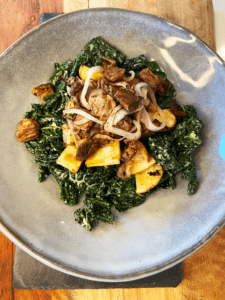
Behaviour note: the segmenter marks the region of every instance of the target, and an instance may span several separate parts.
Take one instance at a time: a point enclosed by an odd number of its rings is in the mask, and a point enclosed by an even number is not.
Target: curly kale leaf
[[[79,191],[76,185],[69,182],[70,181],[64,180],[61,186],[60,187],[60,199],[66,204],[72,206],[76,205],[78,203],[80,195]]]
[[[80,225],[84,227],[90,231],[92,231],[94,223],[94,221],[90,214],[87,210],[87,208],[82,208],[84,209],[79,209],[74,212],[75,221],[79,223]]]
[[[38,181],[41,182],[45,181],[50,174],[48,167],[44,167],[40,165],[39,167],[38,176]]]
[[[59,156],[64,149],[64,146],[62,136],[62,125],[66,122],[62,115],[61,111],[65,102],[63,95],[59,92],[51,95],[51,99],[48,100],[51,102],[44,104],[32,104],[32,110],[26,113],[25,116],[27,118],[31,118],[35,120],[41,125],[39,137],[35,140],[32,140],[25,143],[25,146],[30,153],[34,155],[34,160],[39,166],[39,172],[38,177],[39,183],[45,180],[51,172],[52,165],[54,166],[56,165],[56,161]],[[56,107],[55,98],[57,101],[57,105]],[[51,100],[54,99],[54,101]]]
[[[128,179],[122,180],[117,176],[114,180],[109,181],[109,186],[107,194],[111,196],[111,199],[116,209],[120,212],[124,211],[133,207],[135,207],[141,204],[145,201],[146,195],[142,194],[141,195],[136,193],[136,187],[135,178],[133,175],[132,177]]]
[[[89,168],[85,168],[77,173],[80,177],[79,173],[84,174],[82,179],[83,179],[86,185],[84,188],[86,192],[84,202],[84,209],[78,209],[75,213],[75,221],[76,221],[86,227],[87,229],[92,230],[95,223],[99,223],[100,221],[109,223],[113,225],[114,217],[111,211],[111,208],[113,204],[108,194],[107,196],[108,184],[111,177],[115,177],[115,169],[112,165],[106,169],[103,167]]]
[[[158,133],[148,138],[150,151],[154,155],[156,162],[162,166],[164,171],[164,174],[160,183],[160,186],[166,188],[172,187],[173,190],[176,186],[175,175],[182,171],[182,178],[189,181],[188,188],[188,194],[193,194],[196,190],[198,185],[198,181],[193,161],[191,155],[196,148],[202,143],[200,136],[200,131],[202,124],[201,120],[197,116],[196,112],[193,106],[183,106],[182,109],[188,113],[188,117],[183,118],[179,118],[178,123],[174,128],[164,134]]]
[[[78,209],[75,213],[75,220],[79,223],[86,227],[90,230],[92,230],[95,223],[99,223],[100,221],[109,223],[113,225],[114,217],[111,211],[112,206],[114,205],[116,209],[120,212],[124,211],[128,209],[139,205],[144,202],[146,195],[140,195],[136,194],[135,185],[135,180],[134,176],[126,180],[122,180],[116,175],[117,173],[118,166],[111,166],[106,169],[102,167],[94,168],[88,168],[85,176],[86,188],[86,192],[84,202],[84,209]]]
[[[54,71],[52,75],[49,80],[53,85],[56,91],[65,91],[66,89],[66,84],[62,79],[60,76],[61,75],[65,77],[65,78],[69,78],[69,74],[70,74],[74,64],[75,63],[71,60],[69,60],[64,63],[58,64],[60,63],[55,63],[54,67]]]
[[[118,66],[122,65],[126,58],[126,55],[124,54],[114,47],[100,37],[96,37],[91,40],[78,55],[74,63],[73,68],[70,74],[71,77],[79,75],[78,74],[79,69],[82,64],[88,65],[87,66],[89,67],[102,65],[103,60],[102,56],[115,60]]]

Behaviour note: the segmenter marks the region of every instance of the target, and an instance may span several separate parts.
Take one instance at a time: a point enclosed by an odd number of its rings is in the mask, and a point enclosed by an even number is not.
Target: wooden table
[[[67,300],[71,299],[78,300],[87,300],[91,299],[98,300],[121,300],[125,299],[130,300],[176,300],[221,300],[225,299],[225,227],[223,227],[207,244],[190,257],[183,262],[183,281],[177,288],[133,289],[83,290],[55,290],[51,291],[33,290],[18,290],[12,287],[12,280],[13,258],[15,250],[15,245],[0,232],[0,300],[9,300],[13,299],[20,300],[24,299],[29,300],[35,299],[42,300],[54,299]],[[68,12],[80,9],[99,7],[114,7],[132,9],[162,16],[186,27],[193,31],[209,45],[215,49],[215,43],[213,17],[213,10],[211,0],[136,0],[56,0],[20,0],[16,1],[10,0],[1,0],[0,5],[0,34],[1,38],[0,49],[0,54],[8,47],[26,32],[39,24],[40,16],[43,12]]]

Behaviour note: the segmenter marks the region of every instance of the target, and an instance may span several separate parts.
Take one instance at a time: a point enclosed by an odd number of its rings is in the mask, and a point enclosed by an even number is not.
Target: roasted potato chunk
[[[38,122],[30,118],[26,118],[24,119],[18,123],[18,129],[16,133],[16,135],[17,139],[21,142],[27,142],[31,140],[37,139],[39,135],[40,125]]]
[[[163,173],[163,170],[161,166],[155,163],[155,164],[151,166],[147,169],[139,173],[135,174],[136,182],[136,193],[139,194],[147,192],[156,186],[159,182],[162,177]]]
[[[86,80],[87,78],[87,76],[89,69],[87,66],[83,65],[82,64],[79,70],[79,75],[82,80]],[[100,77],[104,77],[104,73],[102,72],[96,72],[91,76],[91,80],[92,79],[96,81],[98,81]]]
[[[46,102],[47,100],[43,98],[46,96],[54,93],[53,85],[50,83],[46,83],[48,84],[42,84],[38,86],[33,88],[32,90],[32,94],[36,95],[37,96],[42,100]]]
[[[146,148],[144,146],[140,141],[136,141],[138,148],[135,155],[128,161],[122,164],[119,168],[117,173],[118,177],[122,179],[126,179],[137,173],[138,173],[148,168],[154,164],[156,162],[153,156],[147,152]]]
[[[91,156],[87,159],[85,163],[86,167],[102,166],[106,166],[120,164],[120,156],[121,154],[120,149],[120,145],[119,141],[111,141],[99,149]]]
[[[71,145],[67,146],[63,152],[62,152],[57,161],[57,165],[58,164],[70,170],[71,172],[76,173],[77,173],[82,163],[81,161],[76,158],[76,155],[77,149],[75,146]]]
[[[164,109],[163,111],[165,115],[166,119],[166,126],[169,130],[170,129],[175,126],[176,122],[176,116],[172,113],[170,109]],[[161,123],[162,121],[162,117],[157,111],[153,114],[150,114],[151,121],[154,123],[154,121],[157,121]]]

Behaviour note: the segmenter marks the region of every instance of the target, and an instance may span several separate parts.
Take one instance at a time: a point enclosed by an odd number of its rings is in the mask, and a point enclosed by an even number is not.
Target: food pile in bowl
[[[188,195],[195,193],[198,183],[195,166],[192,157],[192,153],[201,143],[200,135],[201,123],[192,104],[180,106],[175,99],[176,93],[173,85],[155,61],[148,61],[144,55],[131,59],[126,59],[125,55],[98,36],[91,40],[78,55],[74,61],[70,60],[64,63],[55,63],[55,70],[48,83],[44,83],[32,89],[32,93],[42,100],[39,104],[32,104],[32,110],[26,113],[18,128],[16,135],[19,141],[24,143],[28,151],[34,155],[35,161],[39,166],[39,182],[44,181],[50,175],[54,176],[60,187],[60,198],[65,204],[74,205],[78,203],[81,196],[85,193],[84,208],[75,211],[75,220],[80,224],[91,231],[95,223],[102,221],[113,225],[114,216],[111,211],[112,205],[120,212],[139,205],[145,201],[146,197],[158,188],[176,188],[175,176],[181,171],[183,179],[188,180]]]

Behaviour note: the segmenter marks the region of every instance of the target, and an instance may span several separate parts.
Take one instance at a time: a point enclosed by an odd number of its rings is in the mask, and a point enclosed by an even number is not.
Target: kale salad
[[[39,165],[38,182],[44,182],[50,174],[58,183],[60,191],[60,198],[66,205],[75,206],[79,201],[80,197],[84,194],[83,207],[75,210],[74,217],[76,222],[91,231],[94,225],[103,222],[113,224],[115,218],[111,210],[113,206],[119,213],[143,203],[148,195],[154,192],[159,188],[168,189],[176,189],[176,175],[181,172],[181,178],[187,181],[187,192],[190,196],[196,192],[199,181],[196,174],[196,169],[192,156],[194,150],[202,143],[200,133],[202,124],[193,105],[185,105],[181,106],[175,101],[176,93],[174,86],[168,79],[166,75],[155,61],[150,61],[143,55],[128,60],[125,55],[100,37],[96,37],[91,40],[77,56],[74,61],[70,59],[63,63],[55,63],[54,71],[47,84],[43,84],[32,89],[32,93],[41,99],[40,104],[31,104],[32,109],[25,113],[24,119],[19,123],[16,136],[20,142],[24,142],[26,148],[34,157],[34,161]]]

